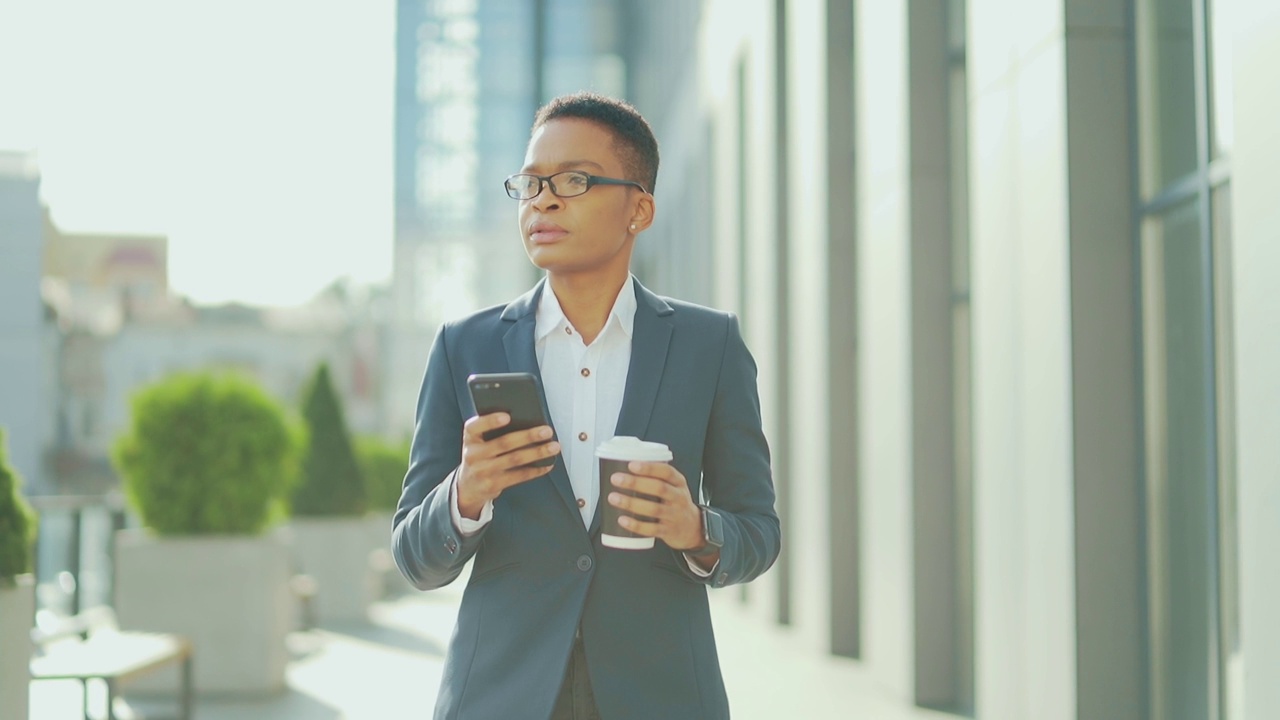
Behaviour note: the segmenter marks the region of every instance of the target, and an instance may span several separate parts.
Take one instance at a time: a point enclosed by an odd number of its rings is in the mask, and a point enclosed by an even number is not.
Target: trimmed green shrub
[[[364,478],[368,505],[371,510],[390,511],[397,507],[409,461],[409,442],[395,444],[375,436],[357,437],[356,450]]]
[[[0,584],[11,584],[14,577],[31,572],[33,548],[37,524],[36,515],[20,492],[21,479],[16,470],[9,465],[7,439],[4,429],[0,427]]]
[[[363,478],[344,419],[341,404],[333,385],[327,363],[321,363],[304,391],[303,416],[308,432],[303,458],[300,481],[293,492],[292,511],[295,516],[359,516],[365,512],[367,504]]]
[[[131,428],[117,440],[112,457],[123,478],[126,495],[145,525],[161,535],[258,534],[265,530],[275,509],[287,495],[290,478],[294,476],[298,440],[282,408],[255,383],[238,375],[176,374],[138,391],[131,399]]]

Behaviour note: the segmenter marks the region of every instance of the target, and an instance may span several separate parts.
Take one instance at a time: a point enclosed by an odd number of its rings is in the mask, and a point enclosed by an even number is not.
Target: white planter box
[[[390,551],[393,511],[374,511],[366,519],[369,529],[371,547],[374,553],[374,567],[379,578],[378,589],[380,598],[394,598],[418,592],[400,572],[394,562]]]
[[[276,531],[262,536],[207,536],[172,538],[155,537],[143,530],[127,529],[117,534],[116,611],[121,629],[176,633],[191,638],[194,650],[194,682],[197,695],[267,695],[283,691],[287,653],[285,641],[295,618],[294,598],[288,582],[292,574],[287,534]],[[130,686],[133,692],[172,694],[180,686],[177,669],[153,673]]]
[[[373,551],[368,519],[361,517],[343,518],[293,518],[290,523],[294,556],[297,560],[297,570],[313,578],[318,584],[313,609],[316,620],[321,623],[367,621],[369,604],[379,597],[378,580],[371,557]]]
[[[15,578],[17,584],[13,587],[0,586],[0,718],[26,719],[28,715],[28,703],[30,683],[29,665],[32,649],[30,635],[33,623],[35,601],[33,576],[22,575]]]

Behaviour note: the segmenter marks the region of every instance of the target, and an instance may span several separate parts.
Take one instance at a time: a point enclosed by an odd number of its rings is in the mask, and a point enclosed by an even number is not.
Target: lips
[[[566,230],[560,226],[554,223],[544,222],[538,222],[530,226],[528,231],[530,241],[536,244],[546,244],[555,242],[568,234]]]

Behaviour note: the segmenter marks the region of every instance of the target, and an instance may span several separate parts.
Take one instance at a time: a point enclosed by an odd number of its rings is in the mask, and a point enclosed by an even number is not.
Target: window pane
[[[1193,0],[1137,0],[1137,30],[1139,117],[1141,129],[1141,176],[1143,197],[1149,199],[1174,182],[1196,170],[1197,162]]]
[[[1232,75],[1231,16],[1229,11],[1235,0],[1209,0],[1209,13],[1210,35],[1209,58],[1211,73],[1211,83],[1210,87],[1213,137],[1213,157],[1218,157],[1230,154],[1234,139],[1234,101],[1232,85]]]
[[[1210,592],[1217,580],[1212,574],[1212,553],[1217,551],[1211,500],[1215,487],[1211,354],[1211,327],[1207,313],[1206,248],[1201,239],[1199,205],[1194,199],[1145,222],[1143,237],[1143,268],[1146,431],[1152,702],[1152,720],[1201,720],[1209,715],[1211,671],[1217,673],[1211,646]]]

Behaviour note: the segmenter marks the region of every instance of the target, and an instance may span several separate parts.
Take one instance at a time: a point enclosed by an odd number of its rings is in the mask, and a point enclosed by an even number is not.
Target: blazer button
[[[582,572],[586,572],[590,570],[593,564],[592,558],[585,554],[578,557],[576,564],[577,568]]]

